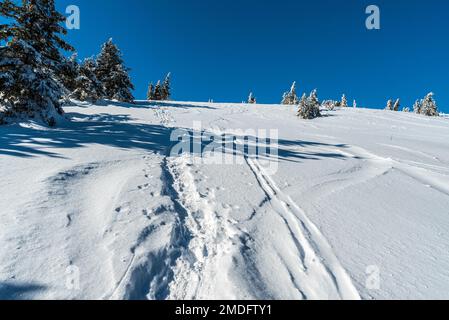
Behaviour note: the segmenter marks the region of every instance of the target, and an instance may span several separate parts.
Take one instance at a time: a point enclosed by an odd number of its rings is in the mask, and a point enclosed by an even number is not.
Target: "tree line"
[[[0,5],[0,14],[7,18],[8,23],[0,25],[0,124],[5,123],[14,118],[39,118],[51,126],[55,125],[57,118],[64,113],[62,106],[64,100],[73,99],[95,103],[98,99],[108,99],[131,103],[135,100],[132,91],[134,87],[129,75],[130,69],[125,66],[120,49],[109,39],[102,47],[98,55],[79,62],[75,53],[68,59],[60,52],[75,52],[74,48],[62,38],[67,32],[62,25],[65,20],[64,16],[55,10],[55,0],[23,0],[20,5],[11,0],[1,0]],[[321,116],[320,107],[332,110],[336,107],[349,107],[345,94],[339,101],[326,100],[319,102],[316,89],[308,95],[303,94],[301,98],[297,95],[296,83],[294,82],[289,90],[283,94],[281,104],[298,106],[298,116],[309,119]],[[170,73],[162,80],[148,86],[147,100],[169,100],[171,96]],[[429,116],[438,116],[438,109],[432,92],[416,102],[413,107],[413,112]],[[386,110],[399,111],[400,99],[387,101]],[[256,97],[251,92],[247,103],[257,103]],[[353,107],[358,106],[354,100]],[[409,107],[402,111],[410,111]]]
[[[334,110],[337,107],[348,108],[348,102],[345,94],[344,93],[340,101],[328,100],[319,101],[316,88],[308,96],[305,92],[300,99],[297,93],[296,82],[293,83],[289,90],[282,95],[281,105],[294,105],[298,107],[298,116],[304,119],[313,119],[321,116],[321,109],[326,109],[330,111]],[[413,107],[413,112],[427,116],[439,116],[438,108],[434,96],[433,92],[427,94],[424,98],[416,101]],[[393,102],[391,98],[387,103],[385,110],[392,111],[399,111],[400,107],[400,99],[397,99]],[[252,104],[258,103],[252,91],[248,98],[247,103]],[[404,112],[411,112],[411,108],[405,107],[401,110]],[[357,103],[354,99],[352,107],[357,109]]]

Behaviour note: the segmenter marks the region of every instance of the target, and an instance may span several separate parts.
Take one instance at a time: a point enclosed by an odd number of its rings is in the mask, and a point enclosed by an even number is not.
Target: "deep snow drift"
[[[296,118],[296,107],[273,105],[217,104],[176,102],[155,104],[141,101],[134,105],[107,103],[97,106],[80,104],[65,108],[71,120],[54,129],[27,124],[0,127],[0,299],[6,299],[320,299],[449,298],[449,119],[375,110],[349,109],[324,112],[324,118],[306,121]],[[239,129],[278,129],[277,156],[265,157],[277,170],[268,170],[265,163],[245,152],[235,155],[236,161],[222,165],[198,161],[199,152],[183,152],[177,156],[170,154],[170,136],[180,128],[192,129],[198,122],[209,135],[237,134]]]

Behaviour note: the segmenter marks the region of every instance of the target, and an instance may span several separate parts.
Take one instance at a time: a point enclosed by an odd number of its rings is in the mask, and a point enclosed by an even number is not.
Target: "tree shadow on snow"
[[[178,141],[169,141],[174,130],[180,130],[181,134],[190,138],[202,136],[208,137],[207,141],[201,141],[201,148],[184,148],[181,153],[201,154],[212,141],[219,141],[223,139],[222,135],[205,131],[201,132],[194,132],[190,129],[174,128],[168,128],[162,125],[155,124],[137,123],[127,114],[100,114],[88,115],[77,113],[67,113],[72,120],[65,122],[54,129],[31,127],[22,127],[18,125],[0,126],[0,156],[5,155],[26,158],[38,156],[44,156],[56,158],[62,158],[61,149],[82,148],[90,144],[97,144],[125,149],[148,151],[166,155]],[[345,159],[344,155],[337,151],[347,147],[343,144],[329,144],[310,141],[296,140],[285,140],[281,139],[274,143],[268,143],[266,148],[257,149],[257,156],[262,158],[269,159],[299,162],[305,160],[317,160],[325,158]],[[249,157],[254,157],[254,149],[248,147],[258,139],[252,136],[235,136],[228,140],[215,150],[223,150],[227,153],[243,155]],[[239,144],[246,146],[242,149],[235,146]]]
[[[0,282],[0,300],[25,300],[32,299],[33,294],[47,289],[46,286],[34,284],[18,283],[4,282]]]

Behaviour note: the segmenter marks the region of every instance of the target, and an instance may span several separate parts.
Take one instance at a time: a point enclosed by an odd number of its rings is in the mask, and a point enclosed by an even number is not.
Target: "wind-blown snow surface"
[[[350,109],[327,112],[323,118],[308,121],[295,118],[295,108],[275,105],[176,103],[154,104],[145,102],[129,105],[110,102],[99,106],[79,105],[65,108],[71,119],[54,130],[32,125],[0,126],[0,299],[322,299],[449,298],[449,119],[373,110]],[[178,128],[192,128],[194,121],[201,121],[203,130],[219,135],[243,129],[279,129],[278,157],[268,159],[273,163],[277,161],[278,171],[272,172],[250,155],[239,155],[237,163],[222,165],[197,162],[199,154],[186,152],[178,156],[170,156],[170,135]],[[378,288],[375,279],[377,268],[381,277]]]

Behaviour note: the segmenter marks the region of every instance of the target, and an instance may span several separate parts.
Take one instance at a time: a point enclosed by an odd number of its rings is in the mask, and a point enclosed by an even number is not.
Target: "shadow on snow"
[[[55,129],[24,127],[18,125],[0,126],[0,156],[3,155],[27,158],[38,156],[44,156],[56,158],[62,158],[61,149],[82,148],[90,144],[97,144],[125,149],[148,151],[166,155],[177,142],[169,141],[173,130],[183,130],[190,138],[199,136],[199,132],[193,132],[189,129],[177,128],[168,128],[162,125],[152,124],[134,123],[129,115],[123,114],[114,115],[104,114],[87,115],[76,113],[69,113],[66,115],[73,120],[65,122]],[[258,156],[265,158],[278,158],[285,161],[318,160],[324,158],[345,159],[344,155],[338,153],[338,149],[347,148],[345,144],[328,144],[310,141],[296,140],[286,140],[280,139],[275,144],[268,143],[268,149],[263,148]],[[246,144],[248,142],[256,141],[258,137],[244,136],[237,136],[231,141],[225,141],[220,149],[232,153],[252,157]],[[212,141],[219,141],[224,136],[204,131],[202,134],[208,137],[208,141],[202,141],[200,151],[193,149],[183,151],[184,153],[199,154]],[[243,141],[245,142],[245,148],[241,150],[235,150],[235,144]],[[324,150],[313,150],[315,148]]]

